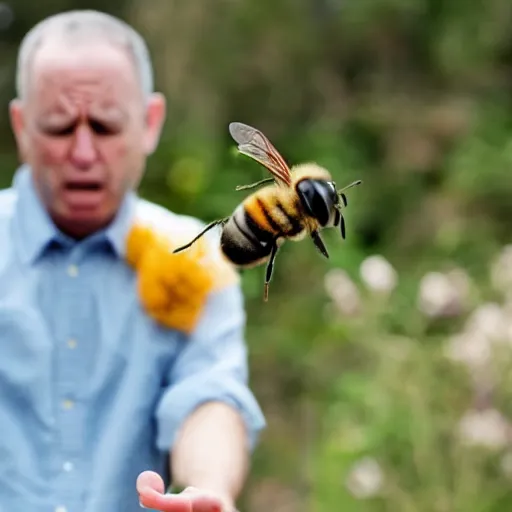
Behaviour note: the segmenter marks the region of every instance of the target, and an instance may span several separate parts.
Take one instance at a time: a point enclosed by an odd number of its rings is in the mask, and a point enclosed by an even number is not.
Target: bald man
[[[146,159],[157,146],[165,116],[165,98],[153,90],[152,66],[144,40],[130,27],[112,16],[92,11],[72,11],[45,19],[28,33],[20,45],[16,80],[17,96],[10,105],[10,115],[21,161],[11,188],[0,191],[0,455],[0,510],[49,512],[130,512],[145,507],[171,512],[233,511],[247,474],[251,451],[264,424],[263,415],[247,384],[243,299],[238,281],[211,291],[192,328],[162,325],[147,313],[137,295],[137,274],[126,262],[126,238],[139,217],[169,228],[195,234],[202,223],[193,218],[177,215],[137,196],[136,191],[145,170]]]

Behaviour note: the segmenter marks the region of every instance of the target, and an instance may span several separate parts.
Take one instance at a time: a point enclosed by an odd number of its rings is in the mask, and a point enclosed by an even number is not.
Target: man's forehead
[[[51,40],[42,44],[37,50],[30,65],[33,82],[38,83],[45,82],[55,85],[73,82],[82,83],[86,85],[100,82],[121,85],[127,85],[136,83],[137,79],[133,63],[125,50],[108,43],[96,43],[88,45],[67,45],[57,40]]]

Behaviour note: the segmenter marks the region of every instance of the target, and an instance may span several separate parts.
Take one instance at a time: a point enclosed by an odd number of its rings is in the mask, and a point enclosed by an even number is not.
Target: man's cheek
[[[112,164],[114,164],[121,161],[127,157],[130,151],[137,142],[128,138],[119,136],[112,136],[98,141],[99,149],[104,160]]]
[[[35,143],[32,151],[35,159],[39,161],[44,165],[54,165],[64,161],[68,152],[69,144],[64,140],[45,140]]]

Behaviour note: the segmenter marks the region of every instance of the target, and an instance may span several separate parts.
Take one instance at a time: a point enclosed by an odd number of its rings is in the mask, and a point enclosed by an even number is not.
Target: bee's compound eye
[[[297,191],[303,205],[308,215],[317,219],[320,224],[324,227],[328,222],[330,217],[332,204],[332,199],[330,191],[325,181],[307,179],[300,181],[297,187]]]

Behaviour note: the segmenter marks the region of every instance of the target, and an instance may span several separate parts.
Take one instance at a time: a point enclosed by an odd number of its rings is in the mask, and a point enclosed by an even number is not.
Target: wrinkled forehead
[[[35,53],[30,66],[30,83],[28,101],[46,108],[56,103],[83,108],[88,105],[99,105],[104,103],[125,105],[140,101],[142,93],[137,77],[135,67],[127,51],[111,44],[67,45],[55,40],[42,45]]]

